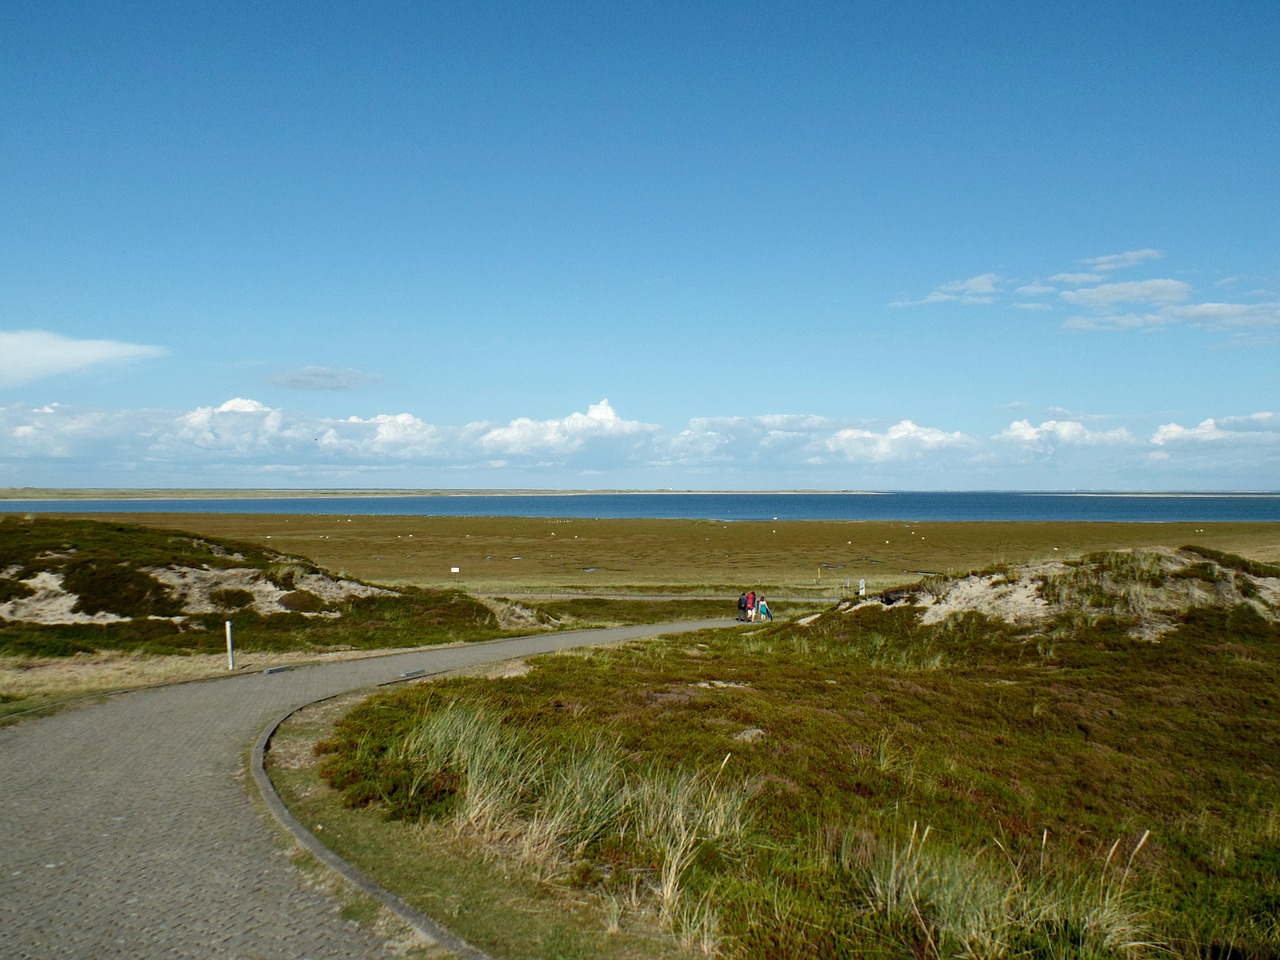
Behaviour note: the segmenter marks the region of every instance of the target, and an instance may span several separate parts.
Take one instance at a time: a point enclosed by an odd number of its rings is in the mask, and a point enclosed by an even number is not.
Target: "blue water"
[[[554,518],[667,518],[736,521],[767,520],[1022,521],[1185,522],[1280,522],[1280,493],[1244,494],[1092,494],[1001,492],[890,492],[882,493],[622,493],[395,496],[274,497],[245,499],[173,499],[0,501],[0,512],[39,513],[191,512],[196,513],[549,517]]]

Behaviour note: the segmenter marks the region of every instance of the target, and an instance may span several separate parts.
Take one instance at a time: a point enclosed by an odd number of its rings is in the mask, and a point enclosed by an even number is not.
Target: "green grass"
[[[343,805],[332,791],[317,789],[311,743],[327,730],[334,705],[320,704],[298,713],[281,727],[272,742],[267,761],[273,782],[298,818],[344,858],[380,881],[383,885],[454,932],[494,957],[554,960],[671,960],[684,955],[669,938],[662,936],[651,919],[605,897],[593,895],[584,888],[565,889],[546,881],[537,871],[491,855],[491,851],[440,825],[383,820]]]
[[[1275,957],[1280,950],[1280,628],[1259,601],[1165,609],[1173,626],[1156,641],[1138,638],[1122,603],[1094,603],[1081,584],[1105,583],[1103,594],[1182,589],[1146,557],[1100,554],[1075,566],[1074,605],[1033,630],[969,614],[927,627],[909,605],[828,612],[810,624],[718,631],[642,645],[543,658],[528,675],[497,680],[456,679],[380,695],[352,712],[324,748],[326,769],[349,803],[395,817],[452,825],[458,835],[506,838],[502,854],[598,895],[616,895],[623,882],[690,948],[750,958],[905,956]],[[672,782],[700,785],[702,802],[657,820],[631,819],[633,798]],[[733,798],[733,829],[710,828],[706,796]],[[493,798],[472,756],[497,765],[504,794]],[[459,717],[483,728],[485,749],[468,753]],[[584,822],[551,827],[571,808]],[[476,788],[490,814],[471,813]]]

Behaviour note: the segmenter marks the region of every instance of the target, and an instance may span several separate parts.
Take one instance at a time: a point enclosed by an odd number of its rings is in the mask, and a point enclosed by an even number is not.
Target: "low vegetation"
[[[1280,570],[1206,547],[1103,553],[1046,564],[1008,564],[914,585],[793,622],[715,631],[647,644],[543,658],[520,677],[460,678],[379,694],[349,712],[318,748],[325,778],[349,806],[476,844],[495,863],[517,863],[611,916],[660,925],[689,954],[735,957],[1276,957],[1280,951]]]
[[[410,584],[388,587],[329,573],[311,560],[249,542],[136,524],[73,518],[0,516],[0,717],[65,699],[121,688],[225,672],[225,622],[233,621],[238,666],[258,665],[266,654],[291,661],[306,655],[332,656],[350,652],[480,640],[535,631],[707,617],[726,613],[729,601],[609,601],[581,598],[544,602],[475,598],[454,587],[431,589]]]
[[[658,593],[736,597],[741,590],[756,588],[770,596],[836,598],[854,591],[862,579],[872,593],[934,573],[948,577],[1001,560],[1013,563],[1115,550],[1194,542],[1219,550],[1280,561],[1280,543],[1274,523],[923,522],[893,521],[747,521],[473,517],[143,513],[127,515],[130,522],[253,543],[310,558],[328,570],[378,584],[462,589],[473,594],[640,595]],[[118,522],[121,515],[97,514],[96,518]]]
[[[370,649],[487,638],[502,632],[491,609],[457,590],[389,589],[330,575],[310,561],[248,544],[126,524],[47,518],[32,520],[3,518],[0,529],[0,655],[11,657],[61,657],[107,650],[148,654],[211,654],[225,647],[224,622],[234,620],[238,646],[245,651],[278,650]]]

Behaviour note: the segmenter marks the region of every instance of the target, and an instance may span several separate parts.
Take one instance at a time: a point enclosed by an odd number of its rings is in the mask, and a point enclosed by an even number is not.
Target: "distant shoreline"
[[[122,500],[253,499],[314,499],[359,498],[457,497],[644,495],[662,496],[681,495],[748,496],[766,494],[880,496],[887,491],[790,489],[733,490],[675,489],[491,489],[267,489],[186,489],[0,488],[0,501],[14,502],[60,500]]]
[[[298,499],[464,497],[560,497],[614,495],[642,496],[701,495],[724,496],[754,496],[763,495],[882,496],[894,493],[997,493],[1086,498],[1180,498],[1263,499],[1280,498],[1280,491],[1080,491],[1058,490],[964,491],[902,491],[779,489],[743,490],[663,489],[446,489],[442,488],[420,489],[167,489],[25,488],[0,488],[0,502],[30,502],[93,500],[129,501]]]

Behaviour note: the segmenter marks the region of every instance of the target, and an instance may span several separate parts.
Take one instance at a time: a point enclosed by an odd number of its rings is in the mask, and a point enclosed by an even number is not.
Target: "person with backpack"
[[[747,594],[743,591],[738,600],[738,611],[737,622],[745,622],[747,618],[747,609],[748,605]]]
[[[756,595],[753,589],[747,593],[746,600],[746,620],[753,623],[756,613]]]

